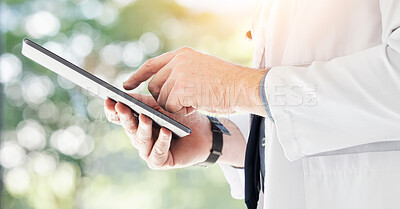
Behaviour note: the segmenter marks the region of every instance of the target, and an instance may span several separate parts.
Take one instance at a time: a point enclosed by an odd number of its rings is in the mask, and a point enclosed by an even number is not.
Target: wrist
[[[199,159],[200,159],[198,163],[202,163],[202,162],[206,161],[206,160],[210,154],[211,149],[212,151],[213,143],[213,134],[211,128],[211,123],[208,118],[204,115],[202,115],[205,124],[204,128],[205,127],[202,132],[203,132],[203,141],[201,154]]]
[[[233,88],[234,90],[233,94],[235,98],[233,98],[234,103],[235,111],[238,112],[247,112],[263,116],[267,116],[261,100],[260,93],[260,87],[261,81],[264,75],[268,69],[258,69],[243,67],[236,75],[236,77]]]
[[[218,125],[219,126],[218,130],[228,134],[224,134],[218,131],[216,132],[211,131],[211,135],[208,130],[212,130],[212,125],[209,120],[205,131],[206,135],[205,142],[202,147],[201,161],[196,164],[197,165],[206,166],[214,163],[225,164],[230,165],[236,167],[243,167],[244,165],[245,152],[246,142],[239,129],[236,125],[229,120],[224,118],[218,118],[218,122],[214,123],[214,125],[219,123],[224,126],[222,128]],[[225,128],[230,131],[222,130]]]
[[[231,135],[223,135],[223,143],[222,154],[218,160],[217,163],[230,165],[236,167],[244,167],[245,151],[246,146],[246,142],[239,129],[236,125],[229,120],[224,118],[219,118],[220,122],[230,131]]]

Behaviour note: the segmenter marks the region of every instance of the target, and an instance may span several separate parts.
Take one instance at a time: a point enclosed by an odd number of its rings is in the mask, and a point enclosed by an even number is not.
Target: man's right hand
[[[192,133],[185,137],[176,140],[172,138],[172,133],[166,128],[157,129],[152,124],[152,120],[143,114],[139,115],[139,120],[132,114],[131,109],[121,103],[117,103],[109,99],[105,100],[105,112],[108,120],[123,127],[126,133],[130,139],[132,144],[138,151],[141,158],[145,160],[150,168],[155,169],[166,169],[190,166],[205,161],[210,153],[212,145],[212,135],[210,122],[207,117],[197,112],[188,116],[181,116],[170,113],[166,111],[157,104],[153,97],[139,94],[131,94],[131,95],[155,109],[185,125],[192,129]],[[239,160],[234,159],[232,162],[236,166],[242,166],[242,160],[237,157]],[[224,151],[228,154],[219,159],[229,158],[229,151]],[[243,147],[238,150],[244,150],[245,143],[239,145]],[[229,142],[225,147],[230,149]]]

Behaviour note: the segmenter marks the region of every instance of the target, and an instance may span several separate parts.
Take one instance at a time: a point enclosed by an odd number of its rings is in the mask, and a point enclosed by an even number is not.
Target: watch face
[[[220,122],[217,118],[209,116],[207,116],[212,124],[213,124],[212,126],[212,130],[214,131],[218,131],[222,133],[222,134],[231,135],[228,129],[221,123]]]
[[[215,124],[221,124],[219,120],[217,118],[209,116],[207,116],[211,122],[213,122]]]

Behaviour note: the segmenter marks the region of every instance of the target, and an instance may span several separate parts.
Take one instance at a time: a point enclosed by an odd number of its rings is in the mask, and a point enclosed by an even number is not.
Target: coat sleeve
[[[271,68],[260,87],[264,105],[268,114],[275,123],[279,140],[284,149],[286,157],[290,160],[295,160],[307,156],[324,152],[342,149],[369,143],[400,140],[400,0],[380,0],[380,7],[382,18],[382,44],[344,57],[338,57],[328,61],[317,61],[306,67],[280,66]]]
[[[230,186],[231,192],[231,196],[236,199],[244,199],[244,169],[242,168],[236,168],[228,165],[220,164],[220,166],[226,179]],[[234,123],[239,129],[246,142],[249,134],[250,120],[250,114],[238,114],[236,115],[231,115],[226,118],[230,120],[230,121]]]

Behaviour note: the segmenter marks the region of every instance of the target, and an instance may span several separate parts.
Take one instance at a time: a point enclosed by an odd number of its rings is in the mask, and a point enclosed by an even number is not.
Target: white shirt
[[[264,196],[260,202],[260,208],[275,209],[400,209],[400,47],[400,0],[265,0],[258,3],[253,26],[253,39],[256,45],[254,67],[271,68],[263,84],[266,107],[273,119],[266,120],[266,134],[265,161],[266,167]],[[243,170],[222,166],[224,172],[231,187],[233,197],[243,198]],[[241,119],[235,120],[246,139],[248,135],[249,120],[247,115]]]

